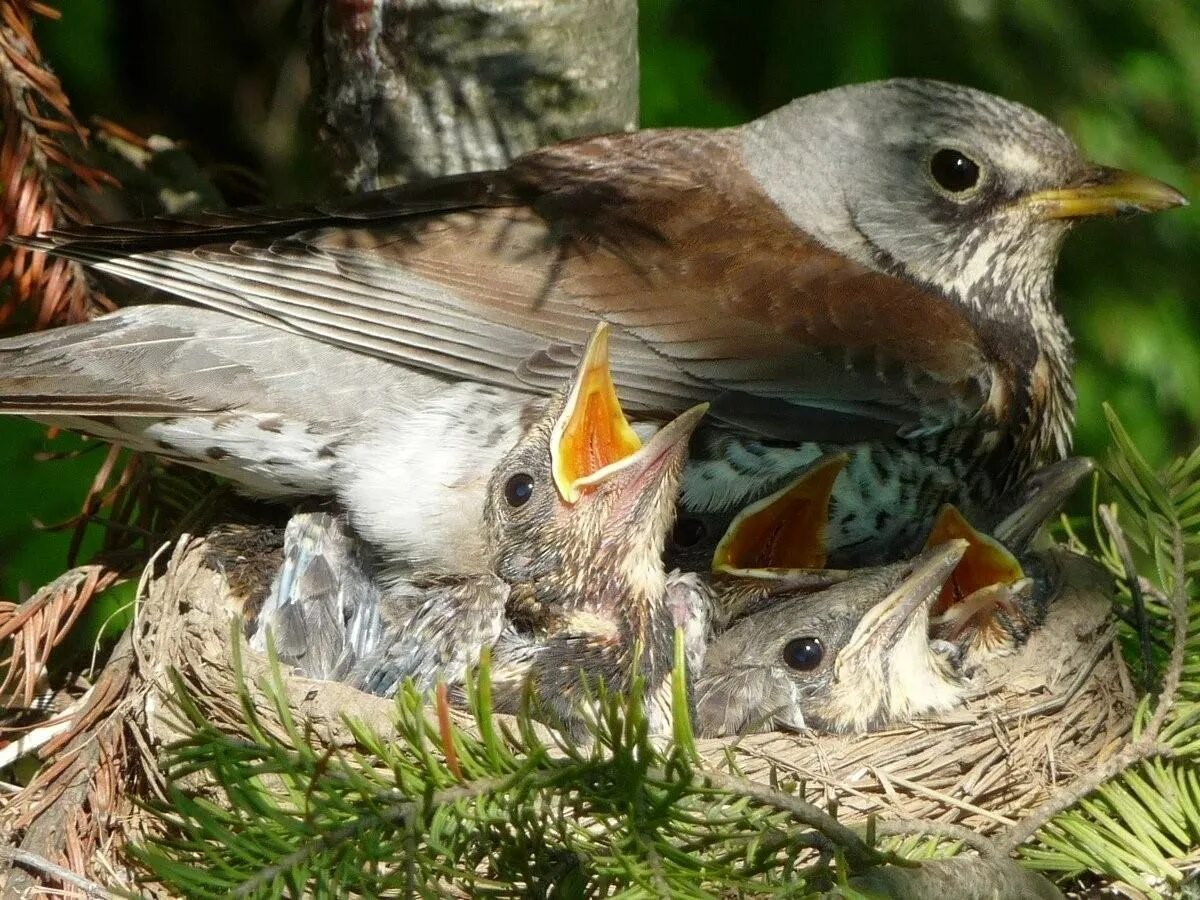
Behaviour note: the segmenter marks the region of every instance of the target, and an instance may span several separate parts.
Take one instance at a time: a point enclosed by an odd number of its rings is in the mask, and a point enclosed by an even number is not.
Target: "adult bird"
[[[1053,273],[1062,239],[1079,219],[1167,209],[1186,201],[1161,182],[1089,162],[1061,129],[1021,105],[964,86],[898,79],[843,87],[801,98],[744,126],[715,130],[651,130],[576,140],[527,154],[503,170],[449,177],[299,208],[247,210],[64,230],[21,241],[205,307],[208,313],[153,306],[128,309],[86,325],[0,343],[0,409],[59,421],[198,464],[272,496],[336,495],[360,533],[392,554],[422,563],[459,559],[478,548],[479,504],[487,474],[516,432],[529,397],[553,391],[576,366],[596,318],[613,324],[617,382],[632,414],[648,429],[699,402],[711,402],[710,422],[695,438],[682,492],[686,541],[721,531],[722,520],[832,449],[849,454],[834,489],[824,551],[831,566],[870,563],[918,550],[935,511],[949,501],[986,529],[1010,492],[1038,465],[1064,457],[1070,447],[1074,400],[1070,338],[1054,302]]]

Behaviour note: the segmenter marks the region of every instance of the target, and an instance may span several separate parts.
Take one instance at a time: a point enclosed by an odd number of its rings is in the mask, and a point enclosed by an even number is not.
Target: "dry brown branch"
[[[109,175],[80,161],[78,150],[87,143],[87,131],[75,118],[57,77],[47,68],[33,36],[34,16],[58,17],[57,11],[44,3],[27,0],[0,0],[0,173],[0,244],[8,236],[33,234],[62,223],[83,221],[77,187],[113,183]],[[33,307],[36,328],[86,319],[96,306],[108,307],[108,302],[91,291],[79,265],[23,249],[7,249],[0,259],[0,285],[11,284],[11,293],[0,305],[0,326],[9,320],[23,304]]]
[[[29,851],[0,847],[0,859],[7,860],[17,865],[30,868],[54,878],[63,883],[81,889],[88,897],[107,898],[113,896],[106,889],[84,878]]]
[[[2,679],[0,683],[0,698],[15,698],[24,706],[30,706],[52,650],[64,639],[80,613],[95,595],[113,584],[119,574],[99,564],[71,570],[44,587],[23,603],[0,602],[0,642],[7,642]]]

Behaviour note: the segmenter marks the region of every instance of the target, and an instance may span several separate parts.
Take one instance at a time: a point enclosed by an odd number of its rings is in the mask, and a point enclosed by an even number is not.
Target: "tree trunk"
[[[320,5],[313,65],[316,100],[320,112],[321,138],[338,178],[349,190],[367,190],[417,178],[500,167],[526,151],[572,137],[635,128],[638,108],[637,0],[325,0]]]

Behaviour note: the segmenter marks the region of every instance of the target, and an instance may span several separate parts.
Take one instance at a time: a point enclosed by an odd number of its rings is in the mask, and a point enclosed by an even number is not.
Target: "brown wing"
[[[730,136],[721,132],[663,131],[585,139],[528,155],[507,171],[451,178],[284,214],[261,211],[152,226],[112,226],[53,235],[37,244],[204,305],[391,359],[462,377],[542,391],[561,388],[598,317],[619,325],[612,354],[623,401],[640,412],[673,413],[699,400],[713,400],[716,416],[774,437],[850,440],[907,430],[944,428],[974,415],[993,398],[994,369],[971,323],[943,298],[898,278],[872,271],[828,250],[792,225],[744,172]]]

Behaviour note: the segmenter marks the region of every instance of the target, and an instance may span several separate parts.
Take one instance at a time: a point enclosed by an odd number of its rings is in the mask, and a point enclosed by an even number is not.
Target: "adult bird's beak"
[[[1095,463],[1087,457],[1071,457],[1045,466],[1028,478],[1012,511],[995,526],[991,534],[1005,546],[1021,552],[1028,548],[1036,535],[1052,517],[1058,515],[1078,486],[1095,471]]]
[[[910,638],[916,641],[918,648],[928,649],[929,614],[932,602],[967,550],[968,544],[966,540],[953,540],[925,551],[914,561],[912,570],[891,593],[873,607],[863,618],[850,640],[839,654],[835,664],[839,679],[847,676],[849,670],[858,668],[869,669],[868,658],[876,662],[893,657],[911,651]]]
[[[551,453],[553,477],[560,496],[568,503],[576,502],[587,479],[628,458],[643,446],[623,413],[611,375],[609,360],[609,335],[607,323],[600,322],[591,336],[583,358],[578,365],[565,406],[551,432]]]
[[[1178,190],[1158,180],[1116,168],[1096,165],[1088,167],[1082,175],[1066,186],[1034,192],[1023,198],[1022,203],[1033,208],[1039,217],[1045,219],[1073,219],[1095,217],[1112,217],[1155,212],[1186,205],[1188,201]]]

